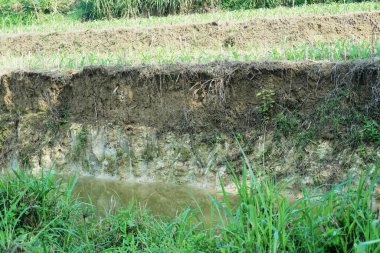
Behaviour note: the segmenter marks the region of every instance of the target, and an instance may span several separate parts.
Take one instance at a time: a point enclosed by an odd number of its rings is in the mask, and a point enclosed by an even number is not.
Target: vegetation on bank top
[[[253,0],[208,0],[204,1],[196,0],[155,0],[143,1],[139,0],[133,1],[103,0],[0,0],[0,27],[4,28],[16,25],[25,24],[29,25],[48,21],[67,20],[95,20],[121,18],[131,18],[175,15],[179,14],[202,13],[212,13],[216,11],[220,12],[233,10],[238,12],[236,16],[249,14],[249,17],[255,16],[255,12],[242,12],[242,10],[249,10],[261,8],[289,7],[299,7],[295,9],[287,10],[280,8],[280,11],[274,11],[273,15],[288,13],[287,15],[304,15],[303,12],[309,12],[305,7],[301,12],[299,8],[316,5],[316,8],[312,7],[308,8],[315,14],[329,14],[339,13],[339,9],[345,11],[360,11],[375,10],[379,9],[378,3],[374,2],[358,0]],[[267,17],[266,11],[258,11]],[[195,16],[195,20],[204,18]],[[193,15],[190,19],[194,19]],[[206,18],[211,15],[206,15]]]
[[[117,52],[104,53],[92,52],[70,52],[29,54],[21,56],[6,55],[0,56],[0,68],[19,69],[25,68],[35,70],[62,69],[72,69],[83,68],[90,65],[105,66],[125,66],[180,63],[191,64],[204,63],[216,61],[240,61],[244,62],[270,60],[280,60],[299,61],[306,60],[319,61],[323,60],[334,61],[347,61],[372,58],[380,54],[380,40],[372,41],[372,39],[356,39],[352,40],[337,40],[330,42],[299,43],[295,46],[283,45],[278,45],[271,48],[260,47],[253,45],[248,45],[244,48],[228,47],[217,47],[214,49],[190,48],[176,49],[169,46],[165,47],[144,48],[144,50],[137,51],[132,48]]]
[[[22,16],[23,20],[21,23],[18,16],[13,17],[5,15],[0,15],[0,32],[13,34],[17,33],[34,32],[60,32],[91,29],[99,29],[135,27],[156,27],[165,25],[194,24],[216,21],[245,21],[254,18],[283,17],[295,16],[328,15],[335,15],[369,11],[376,11],[380,10],[380,2],[361,2],[357,3],[335,4],[337,3],[325,4],[302,5],[293,8],[281,7],[230,11],[222,10],[216,12],[200,13],[196,13],[188,15],[173,15],[164,17],[134,18],[128,18],[104,20],[96,20],[85,22],[81,22],[80,14],[72,11],[64,14],[58,13],[45,14],[41,13],[31,16]]]
[[[359,252],[380,252],[380,226],[377,213],[373,208],[377,196],[374,192],[378,179],[379,164],[358,180],[350,179],[335,186],[325,193],[315,190],[304,189],[301,198],[291,202],[283,192],[291,182],[287,181],[277,181],[262,174],[259,181],[250,163],[244,155],[245,164],[239,177],[232,173],[239,198],[238,203],[232,205],[229,201],[228,195],[223,188],[222,192],[224,197],[222,202],[210,197],[213,203],[211,214],[205,214],[201,207],[194,209],[188,208],[176,216],[168,218],[153,216],[149,211],[132,207],[122,210],[110,210],[104,217],[100,217],[93,206],[82,203],[72,194],[76,179],[72,179],[65,185],[50,173],[35,176],[24,170],[11,171],[0,175],[0,252]],[[207,222],[205,217],[212,217]]]
[[[261,8],[272,8],[280,6],[294,7],[299,5],[319,3],[330,3],[332,2],[343,3],[347,2],[343,0],[171,0],[167,1],[163,0],[144,0],[130,1],[108,0],[82,0],[80,3],[81,8],[88,19],[117,18],[136,17],[143,16],[147,17],[152,16],[162,16],[182,14],[198,12],[206,12],[214,10],[219,10],[223,9],[228,10],[250,9]],[[360,0],[352,0],[349,2],[363,2]]]

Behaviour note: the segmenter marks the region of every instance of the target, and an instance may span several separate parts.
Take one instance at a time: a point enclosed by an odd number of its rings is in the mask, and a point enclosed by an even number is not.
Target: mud
[[[370,38],[374,34],[378,33],[377,27],[380,23],[380,12],[371,12],[336,16],[292,17],[273,19],[257,19],[241,22],[213,22],[201,24],[158,27],[145,29],[140,28],[96,30],[90,30],[61,33],[57,32],[44,34],[36,33],[12,35],[4,35],[0,37],[0,55],[23,55],[31,53],[84,52],[91,52],[96,51],[101,53],[122,51],[128,49],[136,50],[153,47],[165,47],[169,45],[173,48],[220,48],[232,46],[242,48],[248,45],[272,45],[280,43],[293,44],[297,42],[330,41],[334,39]]]
[[[293,63],[288,62],[246,63],[216,63],[201,65],[146,66],[122,68],[101,68],[93,67],[74,72],[41,72],[19,71],[2,74],[0,90],[0,139],[1,167],[5,169],[14,166],[27,165],[37,170],[52,166],[59,171],[75,171],[90,175],[106,174],[113,175],[128,181],[186,183],[208,188],[217,188],[219,176],[228,183],[231,174],[227,161],[240,174],[242,149],[257,168],[256,172],[267,171],[279,177],[298,176],[303,184],[331,183],[367,169],[380,158],[380,148],[376,125],[380,122],[380,65],[378,60],[367,61],[346,63],[313,62]],[[279,116],[284,114],[296,117],[297,127],[293,126],[293,119],[288,119],[280,126]]]

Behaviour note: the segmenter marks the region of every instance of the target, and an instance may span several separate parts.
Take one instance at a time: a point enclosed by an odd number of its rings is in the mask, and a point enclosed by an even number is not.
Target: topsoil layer
[[[12,54],[17,55],[33,53],[80,52],[86,51],[113,52],[132,48],[136,50],[151,47],[166,47],[181,48],[196,47],[209,48],[217,46],[227,47],[231,46],[242,47],[253,44],[258,46],[285,43],[323,41],[330,41],[334,39],[351,38],[368,38],[379,32],[380,12],[363,13],[334,16],[297,17],[273,19],[254,19],[250,21],[238,22],[214,22],[192,25],[169,26],[143,29],[139,28],[96,30],[92,30],[58,33],[38,33],[4,36],[0,37],[0,55]]]
[[[296,63],[271,62],[267,63],[216,63],[201,65],[173,65],[158,67],[153,66],[120,68],[101,68],[95,67],[87,68],[82,71],[70,74],[58,72],[36,72],[20,71],[3,75],[0,79],[0,115],[8,114],[21,115],[32,113],[45,112],[55,119],[74,122],[102,124],[107,123],[122,125],[137,124],[152,127],[164,131],[186,132],[191,131],[232,131],[260,124],[263,106],[270,105],[268,112],[291,111],[301,114],[313,114],[317,106],[335,94],[337,90],[344,89],[355,95],[344,102],[358,108],[373,118],[380,120],[380,64],[372,61],[347,63],[314,63],[310,62]],[[258,97],[258,92],[265,93],[264,97]],[[272,96],[268,91],[273,90]]]

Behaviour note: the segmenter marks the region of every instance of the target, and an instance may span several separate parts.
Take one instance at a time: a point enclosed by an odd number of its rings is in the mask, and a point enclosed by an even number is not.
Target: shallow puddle
[[[124,182],[113,179],[107,179],[92,177],[80,177],[77,182],[74,192],[74,194],[79,196],[82,201],[93,204],[101,214],[111,210],[126,207],[132,203],[142,208],[146,208],[156,215],[173,216],[189,207],[196,209],[199,205],[206,214],[210,212],[210,208],[212,208],[212,203],[211,196],[217,196],[216,192],[210,192],[203,189],[195,188],[188,186],[183,186],[164,183],[138,183]]]
[[[223,202],[222,194],[184,185],[177,185],[166,183],[137,183],[121,181],[109,178],[101,178],[89,176],[79,178],[74,190],[74,195],[79,197],[83,202],[92,204],[96,209],[98,214],[102,215],[110,211],[114,211],[121,208],[125,208],[132,204],[140,208],[149,210],[152,214],[156,215],[173,217],[190,207],[196,209],[200,207],[206,218],[208,220],[212,214],[212,209],[216,210],[211,198],[215,198]],[[301,197],[301,193],[293,192],[284,192],[291,203]],[[380,208],[380,198],[372,198],[371,208],[378,211]],[[231,193],[228,200],[232,203],[237,203],[237,196]],[[376,187],[374,195],[378,196],[380,187]]]

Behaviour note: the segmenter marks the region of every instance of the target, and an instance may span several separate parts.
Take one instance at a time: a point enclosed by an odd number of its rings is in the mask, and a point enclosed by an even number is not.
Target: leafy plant
[[[267,120],[269,119],[269,115],[271,111],[274,106],[275,102],[275,100],[274,95],[275,97],[275,92],[273,89],[263,88],[262,87],[261,91],[256,94],[256,98],[257,96],[260,100],[260,105],[259,109],[261,114],[265,116],[263,117]]]
[[[366,118],[364,122],[363,128],[362,131],[363,139],[366,141],[374,142],[375,143],[380,144],[380,127],[378,123],[376,121]]]

